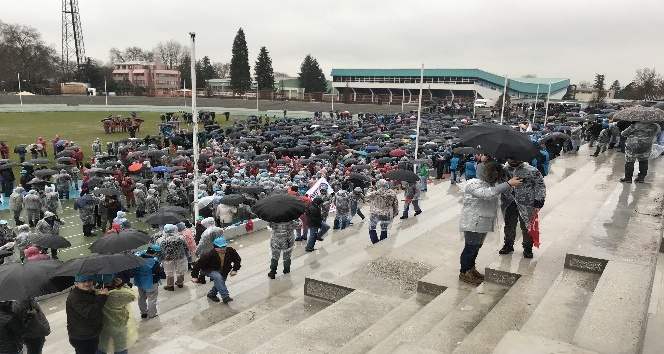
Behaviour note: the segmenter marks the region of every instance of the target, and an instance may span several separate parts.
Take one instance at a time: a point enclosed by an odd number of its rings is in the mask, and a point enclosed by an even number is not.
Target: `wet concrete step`
[[[661,334],[664,333],[664,314],[656,314],[650,313],[647,318],[646,331],[644,338],[643,345],[642,354],[658,354],[662,353],[664,346],[664,336]]]
[[[399,345],[389,354],[438,354],[441,352],[431,349],[422,347],[418,345],[411,343],[403,343]]]
[[[380,342],[386,338],[406,321],[416,314],[425,306],[431,302],[435,297],[427,294],[415,294],[403,302],[389,313],[354,338],[339,349],[333,352],[341,354],[365,354]]]
[[[396,348],[401,342],[414,342],[425,334],[433,327],[447,316],[460,303],[469,296],[470,292],[466,290],[462,290],[453,288],[449,288],[430,302],[410,318],[406,318],[402,324],[373,347],[368,353],[375,354],[388,353]]]
[[[413,342],[421,347],[428,348],[444,353],[452,353],[455,349],[473,330],[505,295],[509,288],[501,285],[490,283],[485,283],[480,286],[460,303],[441,321],[432,328],[427,334]]]
[[[253,321],[230,333],[224,337],[224,332],[215,333],[215,331],[210,331],[211,336],[207,338],[213,345],[238,353],[247,353],[273,338],[291,329],[292,327],[327,308],[331,303],[319,300],[309,297],[305,297],[296,300],[280,308],[257,320]]]
[[[572,343],[581,347],[607,354],[618,353],[636,353],[640,351],[645,329],[649,300],[654,272],[654,267],[644,265],[614,261],[609,261],[601,277],[575,334]]]
[[[568,343],[521,332],[517,331],[508,331],[492,353],[495,354],[513,354],[517,353],[540,354],[600,354],[597,352],[583,349]]]
[[[251,352],[255,353],[327,353],[346,344],[355,337],[398,306],[400,302],[396,300],[358,291],[355,291],[302,322],[292,327],[286,332],[276,337]]]
[[[561,273],[537,307],[533,314],[523,326],[521,332],[525,334],[530,334],[558,341],[571,342],[585,310],[592,296],[600,277],[596,274],[565,269]]]

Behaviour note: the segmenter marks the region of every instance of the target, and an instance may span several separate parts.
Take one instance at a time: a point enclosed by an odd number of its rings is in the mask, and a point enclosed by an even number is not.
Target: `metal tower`
[[[78,4],[78,0],[62,0],[62,63],[66,78],[69,79],[69,64],[75,57],[77,67],[80,67],[85,61],[85,53],[83,37]]]

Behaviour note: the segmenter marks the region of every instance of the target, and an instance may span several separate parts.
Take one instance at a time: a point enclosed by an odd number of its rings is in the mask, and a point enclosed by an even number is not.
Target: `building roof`
[[[560,90],[565,89],[569,86],[570,80],[563,78],[508,78],[508,89],[525,93],[535,93],[539,90],[540,93],[547,92],[549,83],[551,86],[551,92],[556,92]],[[478,69],[424,69],[424,77],[466,77],[477,78],[499,86],[504,86],[505,77],[497,75]],[[332,69],[331,76],[379,76],[388,77],[392,76],[397,77],[420,77],[420,69]]]

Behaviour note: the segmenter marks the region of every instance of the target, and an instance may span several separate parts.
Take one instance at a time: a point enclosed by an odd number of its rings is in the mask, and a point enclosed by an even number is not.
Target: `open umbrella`
[[[478,150],[472,147],[457,147],[452,150],[453,153],[464,155],[469,155],[480,154],[482,153]]]
[[[221,197],[215,196],[206,196],[201,198],[198,201],[198,205],[199,209],[202,208],[203,208],[214,202],[216,198],[217,199]]]
[[[43,185],[50,184],[50,182],[42,180],[36,177],[30,181],[26,184],[34,185],[38,185],[42,184]]]
[[[90,251],[99,254],[111,254],[129,251],[146,244],[150,242],[150,236],[145,232],[141,230],[131,229],[127,229],[114,233],[106,234],[89,246]]]
[[[554,139],[560,139],[571,140],[571,137],[567,134],[560,132],[555,132],[553,133],[547,134],[541,137],[538,141],[539,144],[542,144],[549,140]]]
[[[500,158],[513,157],[522,161],[529,161],[540,152],[536,144],[531,141],[529,137],[514,130],[509,127],[492,124],[479,124],[465,127],[458,133],[460,142],[468,146],[473,147],[485,154]]]
[[[33,164],[33,165],[48,164],[52,162],[51,160],[44,158],[38,158],[36,159],[31,159],[29,162]]]
[[[175,224],[186,220],[186,216],[176,213],[170,212],[166,212],[156,211],[158,212],[148,215],[144,221],[148,224],[152,225],[156,225]]]
[[[167,205],[168,206],[163,206],[159,208],[159,211],[167,213],[174,213],[179,214],[185,216],[189,214],[189,210],[185,208],[179,206]]]
[[[80,275],[111,274],[139,267],[149,263],[146,259],[130,254],[103,254],[101,255],[95,255],[83,258],[76,258],[68,261],[62,264],[56,275]],[[41,261],[35,263],[43,262]]]
[[[380,158],[376,160],[377,163],[382,164],[390,163],[392,160],[391,158],[387,157],[382,157],[384,158]]]
[[[222,197],[219,203],[222,204],[234,206],[239,205],[245,202],[246,202],[246,198],[242,195],[238,194],[230,194]]]
[[[304,201],[297,197],[287,194],[274,194],[258,200],[252,208],[252,211],[261,219],[271,222],[286,222],[294,220],[300,217],[304,212],[306,208]]]
[[[411,182],[415,182],[419,181],[419,176],[413,172],[408,170],[398,169],[387,172],[385,175],[385,178],[393,180]]]
[[[14,167],[19,165],[17,163],[9,162],[11,163],[7,163],[0,165],[0,170],[9,169],[13,168]]]
[[[127,154],[127,157],[128,159],[131,158],[139,157],[145,154],[144,153],[143,151],[135,151]]]
[[[62,163],[71,163],[76,160],[71,157],[64,156],[56,159],[57,162]]]
[[[165,153],[163,151],[159,150],[151,150],[146,153],[146,156],[151,157],[160,157],[165,155]]]
[[[635,106],[635,107],[628,108],[620,111],[613,116],[614,119],[621,120],[631,121],[652,122],[657,122],[664,121],[664,110],[658,108],[650,107]]]
[[[391,156],[396,157],[401,157],[405,155],[406,153],[407,152],[401,149],[395,149],[389,152],[390,157]]]
[[[187,157],[178,157],[171,160],[171,163],[176,163],[187,162],[191,160]]]
[[[170,172],[171,170],[171,168],[166,166],[159,166],[152,168],[152,171],[155,172]]]
[[[31,299],[35,297],[58,292],[64,290],[73,285],[73,278],[55,278],[55,273],[62,264],[62,262],[54,260],[42,260],[40,261],[31,261],[24,263],[9,263],[0,266],[0,287],[2,290],[0,293],[0,301],[25,300]]]
[[[363,182],[367,182],[369,181],[368,177],[364,175],[359,173],[351,172],[348,177],[349,180],[355,180]]]
[[[48,234],[38,234],[33,238],[31,239],[33,244],[43,248],[53,248],[58,249],[70,247],[71,243],[66,239],[60,236]]]
[[[58,172],[54,170],[50,169],[43,169],[41,170],[37,170],[33,172],[33,175],[37,177],[49,177],[53,175],[58,174]]]
[[[354,170],[358,170],[371,169],[372,167],[370,165],[366,164],[361,164],[359,165],[353,165],[352,168]]]
[[[260,186],[244,186],[246,187],[242,187],[238,190],[242,193],[255,194],[257,194],[265,191],[265,188]]]
[[[128,168],[129,171],[132,172],[137,172],[141,170],[143,166],[143,164],[139,163],[132,163]]]

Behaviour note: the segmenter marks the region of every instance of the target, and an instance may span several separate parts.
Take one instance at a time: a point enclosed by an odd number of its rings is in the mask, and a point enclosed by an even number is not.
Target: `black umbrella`
[[[25,263],[10,263],[0,266],[0,287],[2,290],[0,293],[0,301],[25,300],[31,299],[35,297],[58,292],[64,290],[73,285],[73,279],[69,277],[65,278],[55,278],[54,274],[62,264],[62,262],[53,260],[42,260],[40,261],[29,261]]]
[[[127,229],[114,233],[106,234],[89,246],[91,252],[102,254],[111,254],[129,251],[146,244],[150,242],[150,236],[145,232],[141,230],[131,229]]]
[[[160,157],[166,154],[163,151],[159,150],[149,150],[151,151],[147,151],[146,156],[151,157]]]
[[[0,165],[0,170],[9,169],[14,168],[12,167],[19,166],[17,165],[19,164],[11,162],[13,163],[7,163]]]
[[[517,132],[509,127],[492,124],[480,124],[466,127],[458,131],[458,136],[462,144],[475,148],[485,154],[495,157],[503,158],[512,157],[524,161],[529,161],[540,152],[537,145],[531,141],[527,135]]]
[[[189,214],[189,210],[185,208],[178,206],[166,205],[168,206],[163,206],[159,208],[160,213],[161,212],[168,213],[174,213],[179,214],[185,216]]]
[[[33,175],[37,177],[49,177],[53,175],[58,174],[58,172],[54,170],[50,169],[43,169],[41,170],[37,170],[33,172]]]
[[[187,157],[178,157],[171,160],[171,163],[176,163],[187,162],[191,160]]]
[[[152,225],[156,225],[175,224],[186,220],[185,216],[177,213],[171,212],[166,212],[156,211],[158,212],[148,215],[144,221],[148,224]]]
[[[306,208],[304,201],[297,197],[287,194],[274,194],[258,200],[252,208],[252,211],[261,219],[271,222],[286,222],[294,220],[300,217],[304,212]]]
[[[115,195],[119,196],[120,194],[121,193],[117,190],[112,188],[100,188],[93,191],[93,194],[98,195],[103,195],[108,196]]]
[[[257,194],[262,192],[266,190],[263,187],[259,186],[244,186],[246,187],[242,187],[239,189],[241,193]]]
[[[368,177],[364,175],[359,173],[351,172],[348,177],[349,180],[355,180],[363,182],[367,182],[369,181]]]
[[[369,169],[373,168],[370,165],[366,164],[361,164],[359,165],[353,165],[352,168],[354,170],[358,170]]]
[[[39,158],[35,159],[30,159],[32,160],[28,161],[34,165],[45,164],[51,163],[52,161],[48,159],[44,158]]]
[[[398,169],[387,172],[385,175],[385,178],[393,180],[411,182],[415,182],[419,181],[419,176],[413,172],[408,170]]]
[[[549,134],[545,135],[538,140],[538,143],[541,144],[551,139],[560,139],[571,140],[571,137],[567,134],[560,132],[554,132]]]
[[[69,276],[80,275],[111,274],[139,267],[149,263],[146,259],[130,254],[105,254],[101,255],[95,255],[84,258],[78,258],[70,260],[64,263],[56,273],[58,275],[71,275]]]
[[[384,157],[376,160],[377,163],[382,164],[390,163],[392,160],[392,158],[388,157]]]
[[[469,155],[480,154],[482,153],[478,150],[472,147],[458,147],[454,149],[453,148],[452,152],[458,154],[465,155]]]
[[[255,162],[256,161],[260,161],[269,160],[271,157],[271,155],[267,154],[261,154],[263,155],[258,155],[254,157]]]
[[[313,157],[314,159],[331,160],[332,157],[330,155],[326,154],[320,154]]]
[[[40,247],[45,248],[54,248],[56,249],[67,248],[71,246],[71,243],[66,239],[60,236],[47,234],[38,234],[32,239],[32,243]]]
[[[57,162],[62,163],[70,163],[76,160],[71,157],[64,156],[56,159]]]
[[[234,206],[239,205],[245,202],[246,198],[242,195],[238,194],[230,194],[222,197],[219,203],[222,204]]]
[[[44,184],[42,185],[50,184],[50,182],[42,180],[36,177],[30,181],[26,184],[35,185]]]

